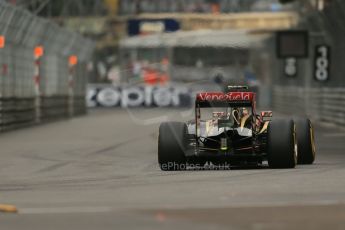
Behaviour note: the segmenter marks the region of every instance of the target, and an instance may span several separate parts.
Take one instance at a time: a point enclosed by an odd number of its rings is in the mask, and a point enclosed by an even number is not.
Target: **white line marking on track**
[[[53,207],[31,208],[18,208],[18,213],[21,214],[64,214],[87,213],[104,213],[115,212],[121,210],[128,210],[128,208],[120,209],[113,207],[100,206],[98,207],[86,207],[81,206],[77,207]],[[271,208],[280,207],[303,206],[320,206],[341,205],[345,205],[345,201],[333,200],[325,200],[323,201],[318,201],[296,202],[287,201],[279,202],[272,202],[248,203],[236,204],[228,206],[210,207],[204,206],[206,207],[200,207],[201,209],[206,208],[258,208],[273,207]],[[173,206],[164,209],[178,209],[191,208],[188,206],[182,206],[180,205],[175,207]],[[147,209],[162,209],[162,207],[151,207]],[[136,208],[136,210],[140,210],[140,208]],[[147,208],[143,209],[146,210]]]
[[[19,208],[19,214],[61,214],[80,213],[102,213],[109,212],[113,211],[113,208],[109,207],[52,207],[48,208]]]
[[[325,137],[345,137],[345,133],[326,133],[322,135]]]

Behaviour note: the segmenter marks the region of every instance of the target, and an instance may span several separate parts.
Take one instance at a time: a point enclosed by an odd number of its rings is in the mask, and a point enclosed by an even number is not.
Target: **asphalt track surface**
[[[98,110],[92,112],[87,116],[6,133],[0,135],[0,203],[16,205],[19,210],[18,214],[0,213],[0,230],[24,229],[29,230],[72,229],[76,230],[131,229],[275,229],[345,229],[345,132],[332,126],[322,126],[316,123],[317,159],[314,165],[299,166],[295,169],[281,170],[266,169],[194,170],[179,172],[161,172],[157,164],[157,139],[159,122],[165,120],[182,120],[191,115],[188,111],[164,109],[147,109],[143,110]]]

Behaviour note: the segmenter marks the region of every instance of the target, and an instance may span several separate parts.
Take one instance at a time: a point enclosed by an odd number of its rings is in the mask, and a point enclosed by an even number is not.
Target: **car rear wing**
[[[255,98],[255,93],[251,92],[231,92],[227,93],[217,92],[205,92],[203,93],[198,93],[196,97],[196,106],[199,107],[227,107],[231,106],[232,107],[241,107],[252,106],[252,104]]]

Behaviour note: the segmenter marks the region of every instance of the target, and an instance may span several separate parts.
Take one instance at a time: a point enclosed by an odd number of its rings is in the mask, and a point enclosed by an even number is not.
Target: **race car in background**
[[[214,165],[227,167],[248,165],[259,166],[266,162],[270,168],[293,168],[298,164],[312,164],[315,159],[314,131],[310,119],[272,119],[272,111],[256,112],[256,94],[249,91],[247,86],[229,86],[228,92],[205,92],[196,94],[195,109],[195,120],[186,123],[178,122],[165,122],[160,125],[158,143],[158,160],[161,170],[167,171],[184,170],[189,166],[203,167],[207,161]]]

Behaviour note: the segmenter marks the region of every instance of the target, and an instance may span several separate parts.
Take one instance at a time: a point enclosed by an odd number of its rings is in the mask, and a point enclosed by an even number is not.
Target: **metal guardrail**
[[[275,109],[283,112],[288,114],[307,115],[311,118],[317,120],[333,123],[340,125],[345,126],[345,88],[314,88],[306,89],[302,87],[291,87],[275,86],[273,90],[273,105]]]
[[[316,120],[324,121],[336,124],[345,127],[345,83],[344,78],[345,66],[343,62],[345,58],[345,47],[344,43],[345,35],[345,28],[343,24],[345,17],[345,1],[341,0],[333,0],[331,4],[322,11],[315,11],[303,16],[298,29],[305,29],[309,31],[309,58],[303,59],[297,59],[297,74],[292,77],[288,77],[284,72],[284,62],[287,60],[280,60],[275,58],[275,43],[273,38],[267,42],[266,47],[270,50],[267,56],[269,57],[268,65],[271,66],[270,70],[266,75],[269,79],[272,86],[272,107],[277,111],[293,114],[306,115]],[[323,81],[316,77],[318,55],[317,48],[321,46],[329,48],[328,52],[331,54],[325,58],[321,64],[326,65],[329,71],[327,73],[327,80]]]
[[[0,131],[3,131],[37,123],[72,116],[86,112],[85,103],[79,99],[85,97],[85,92],[87,77],[85,72],[88,59],[91,57],[94,47],[93,42],[76,33],[67,30],[45,19],[38,17],[23,9],[14,6],[3,1],[0,1],[0,34],[5,40],[4,46],[0,48]],[[43,51],[40,57],[35,58],[34,53],[35,47],[42,47]],[[69,62],[69,57],[73,55],[77,58],[77,62],[72,66]]]

